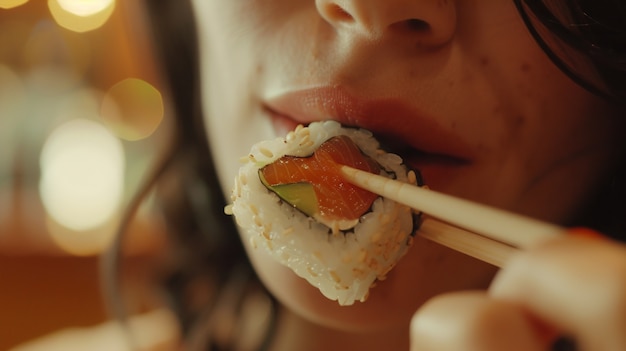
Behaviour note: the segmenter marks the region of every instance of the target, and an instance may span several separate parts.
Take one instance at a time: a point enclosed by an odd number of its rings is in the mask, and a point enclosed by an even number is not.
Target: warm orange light
[[[48,0],[48,7],[57,24],[67,29],[77,32],[87,32],[99,28],[109,19],[115,8],[115,0]]]
[[[155,87],[140,79],[130,78],[122,81],[116,84],[106,93],[102,104],[101,115],[106,124],[121,138],[126,140],[133,141],[143,139],[149,137],[157,128],[161,124],[164,114],[163,102],[161,93]]]

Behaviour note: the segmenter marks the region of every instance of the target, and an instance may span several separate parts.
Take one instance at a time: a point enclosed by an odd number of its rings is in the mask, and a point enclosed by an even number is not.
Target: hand
[[[487,292],[460,292],[439,296],[426,303],[414,316],[411,328],[411,351],[446,350],[485,351],[506,350],[510,351],[559,350],[554,346],[559,337],[566,336],[576,347],[560,349],[584,351],[626,351],[626,246],[612,241],[576,236],[569,236],[554,240],[517,255],[498,274]]]

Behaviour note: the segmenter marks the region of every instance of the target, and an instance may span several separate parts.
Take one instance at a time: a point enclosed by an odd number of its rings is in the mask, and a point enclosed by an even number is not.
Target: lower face
[[[436,190],[554,222],[568,221],[608,169],[617,137],[610,108],[566,78],[546,57],[527,32],[512,2],[497,0],[461,0],[447,3],[449,8],[429,8],[416,0],[400,14],[417,18],[432,22],[430,29],[373,30],[390,17],[396,1],[381,2],[364,9],[348,1],[341,2],[364,17],[338,18],[324,12],[329,1],[195,0],[194,4],[199,25],[206,127],[223,190],[228,195],[242,158],[254,142],[279,136],[298,123],[315,119],[338,119],[343,122],[402,134],[401,130],[418,130],[423,136],[443,134],[442,141],[429,142],[431,157],[414,157],[428,185]],[[313,321],[357,329],[369,329],[406,323],[415,309],[426,299],[443,291],[484,287],[494,272],[494,268],[419,238],[397,267],[373,289],[367,302],[342,308],[259,250],[248,248],[252,262],[267,286],[284,304]],[[324,103],[342,105],[331,98],[336,91],[339,96],[346,92],[367,107],[371,102],[392,100],[404,109],[417,112],[415,118],[410,114],[373,116],[366,111],[356,119],[346,115],[346,105],[326,109]],[[276,110],[271,102],[282,96],[299,96],[291,92],[331,90],[330,94],[319,93],[306,117]],[[294,105],[307,105],[307,101],[295,101]],[[360,18],[368,25],[358,27]]]

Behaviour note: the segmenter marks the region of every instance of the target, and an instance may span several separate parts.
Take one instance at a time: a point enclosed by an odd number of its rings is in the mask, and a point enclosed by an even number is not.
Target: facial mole
[[[488,66],[490,61],[488,57],[482,57],[480,61],[480,64],[483,66]]]
[[[521,64],[520,68],[522,72],[526,72],[530,71],[531,67],[531,65],[529,63],[525,62]]]

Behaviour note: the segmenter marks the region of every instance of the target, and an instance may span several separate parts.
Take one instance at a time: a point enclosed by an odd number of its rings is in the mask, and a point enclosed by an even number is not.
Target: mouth
[[[385,150],[399,155],[408,166],[420,172],[427,184],[440,183],[449,174],[472,163],[474,158],[470,147],[460,136],[452,130],[442,127],[435,118],[426,116],[398,99],[368,99],[356,98],[344,89],[336,87],[325,87],[291,92],[266,100],[264,107],[270,117],[277,133],[283,135],[300,124],[304,125],[321,120],[335,120],[348,127],[358,127],[370,130],[379,141]]]

